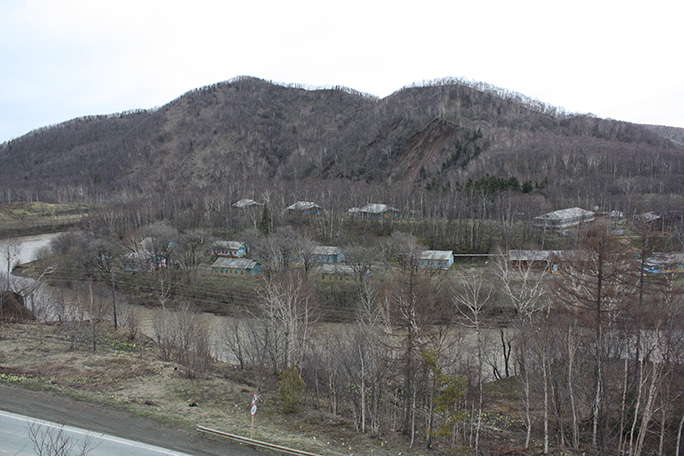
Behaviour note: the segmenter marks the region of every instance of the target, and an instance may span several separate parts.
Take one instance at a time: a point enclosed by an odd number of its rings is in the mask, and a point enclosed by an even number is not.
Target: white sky
[[[0,142],[22,135],[33,129],[84,115],[103,114],[162,105],[192,89],[245,74],[279,82],[321,86],[340,85],[383,97],[411,83],[446,77],[458,77],[502,87],[575,112],[583,112],[626,121],[684,127],[684,62],[682,26],[684,19],[684,3],[680,0],[571,0],[429,0],[419,1],[351,0],[341,3],[322,0],[185,0],[0,0]]]

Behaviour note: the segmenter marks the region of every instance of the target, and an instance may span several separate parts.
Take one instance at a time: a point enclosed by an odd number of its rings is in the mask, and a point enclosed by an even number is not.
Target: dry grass
[[[226,364],[218,365],[213,373],[189,379],[182,367],[173,363],[159,361],[151,342],[147,342],[144,349],[126,340],[123,334],[101,331],[96,352],[92,352],[92,344],[85,343],[77,349],[71,349],[69,341],[60,325],[31,324],[0,326],[0,382],[15,384],[34,390],[47,390],[107,406],[121,408],[138,415],[154,419],[162,423],[192,431],[197,424],[249,437],[251,421],[249,406],[256,384],[260,385],[261,399],[255,421],[254,438],[323,455],[419,455],[427,453],[422,450],[409,450],[400,436],[388,436],[382,439],[368,437],[356,432],[352,423],[320,411],[305,408],[296,414],[285,415],[280,411],[274,379],[262,373],[242,371]]]

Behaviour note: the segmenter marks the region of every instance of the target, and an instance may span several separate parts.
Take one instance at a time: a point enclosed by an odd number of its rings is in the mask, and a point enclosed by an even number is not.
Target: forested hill
[[[34,131],[0,146],[0,180],[2,187],[47,192],[77,187],[110,193],[146,193],[173,188],[201,188],[233,182],[313,181],[335,179],[373,183],[405,182],[424,187],[455,187],[488,175],[533,182],[546,179],[556,186],[583,185],[588,176],[602,176],[617,185],[641,186],[643,194],[653,190],[643,186],[659,185],[659,192],[681,193],[684,170],[684,130],[646,126],[567,113],[534,100],[482,84],[467,83],[459,80],[442,80],[423,86],[407,87],[381,99],[342,88],[314,90],[275,84],[255,78],[243,77],[192,91],[158,109],[80,118]]]

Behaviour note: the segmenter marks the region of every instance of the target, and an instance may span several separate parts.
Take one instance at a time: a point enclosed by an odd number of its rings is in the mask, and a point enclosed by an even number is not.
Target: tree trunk
[[[592,432],[592,446],[596,447],[598,439],[598,427],[600,419],[600,412],[603,399],[603,384],[602,380],[603,372],[603,337],[602,314],[603,256],[602,247],[598,253],[598,266],[597,277],[596,300],[596,335],[595,342],[596,346],[595,377],[595,385],[594,398],[591,410]]]
[[[545,345],[542,349],[542,365],[543,378],[544,386],[543,384],[544,394],[544,454],[548,456],[549,450],[549,414],[548,412],[549,408],[548,385],[547,362],[546,350]]]
[[[676,451],[675,456],[680,456],[680,447],[682,434],[682,430],[684,426],[684,414],[682,414],[682,417],[680,421],[678,429],[676,447]]]
[[[574,381],[574,374],[573,370],[575,355],[575,351],[572,344],[572,329],[573,325],[571,324],[568,328],[568,387],[572,418],[572,427],[573,449],[575,452],[579,452],[579,429],[578,418],[576,408],[576,404],[573,385]]]
[[[365,389],[365,366],[363,354],[359,346],[360,365],[361,373],[360,371],[361,379],[361,383],[360,387],[361,389],[360,393],[361,409],[361,432],[365,434],[365,423],[366,419],[365,417],[366,413],[365,410],[366,406]]]
[[[634,406],[634,414],[630,431],[628,453],[631,456],[633,456],[634,446],[634,438],[637,424],[638,420],[639,412],[641,405],[642,389],[643,377],[644,373],[643,360],[641,359],[636,359],[639,364],[637,383],[636,381],[637,393],[636,402]]]

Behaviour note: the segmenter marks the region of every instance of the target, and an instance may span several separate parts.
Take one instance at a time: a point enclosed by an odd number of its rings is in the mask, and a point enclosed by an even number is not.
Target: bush
[[[85,241],[84,237],[82,233],[73,231],[70,231],[65,233],[60,234],[54,238],[50,242],[50,247],[52,251],[56,254],[63,255],[67,253],[71,250],[84,243]]]
[[[305,384],[296,365],[293,365],[285,370],[280,374],[280,382],[279,397],[284,413],[292,413],[296,412],[300,405],[305,391]]]

